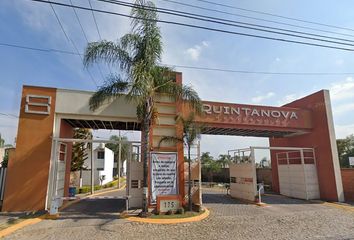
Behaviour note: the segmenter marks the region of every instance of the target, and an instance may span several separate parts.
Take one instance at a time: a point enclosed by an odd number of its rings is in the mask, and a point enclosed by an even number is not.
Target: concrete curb
[[[197,216],[184,218],[176,219],[151,219],[147,218],[131,217],[125,219],[134,222],[146,223],[157,224],[175,224],[184,223],[197,222],[205,219],[209,216],[210,212],[208,209],[205,209],[205,212],[202,214]]]

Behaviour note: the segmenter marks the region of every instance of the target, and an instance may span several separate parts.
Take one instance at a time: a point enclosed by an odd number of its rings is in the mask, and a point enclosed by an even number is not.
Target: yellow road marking
[[[348,211],[354,212],[354,206],[352,206],[344,205],[336,203],[324,202],[323,204],[327,206],[331,206],[336,208]]]
[[[35,224],[40,222],[44,219],[44,215],[41,216],[36,218],[30,219],[25,220],[18,223],[0,231],[0,238],[4,237],[24,227]]]
[[[184,218],[174,219],[154,219],[135,217],[130,217],[126,218],[127,220],[135,222],[147,223],[160,224],[172,224],[185,223],[201,221],[209,216],[210,212],[208,209],[205,209],[205,212],[202,214],[197,216]]]

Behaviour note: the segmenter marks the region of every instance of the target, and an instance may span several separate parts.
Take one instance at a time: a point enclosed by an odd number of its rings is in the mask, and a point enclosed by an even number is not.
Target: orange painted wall
[[[300,99],[286,105],[284,106],[307,109],[312,111],[312,116],[313,128],[311,133],[293,137],[281,138],[276,138],[270,139],[270,147],[307,147],[314,148],[316,157],[317,167],[321,199],[333,201],[338,201],[336,182],[335,181],[334,169],[332,155],[332,150],[330,140],[330,133],[328,127],[328,122],[329,120],[326,113],[325,98],[325,91],[320,91]],[[271,157],[272,161],[273,187],[273,191],[279,192],[279,180],[275,155],[275,151],[272,151]]]
[[[72,143],[67,143],[67,150],[66,167],[66,171],[64,187],[64,196],[68,196],[69,195],[70,175],[71,164],[72,154]],[[63,120],[61,120],[60,129],[60,138],[72,138],[73,136],[73,128],[67,123]]]
[[[56,93],[56,89],[52,88],[32,87],[24,86],[22,94],[18,131],[15,154],[13,158],[9,162],[7,174],[3,206],[2,211],[26,211],[41,210],[45,209],[45,204],[47,189],[51,150],[54,119],[54,110]],[[25,113],[25,97],[29,94],[51,96],[51,109],[49,115],[44,115]]]
[[[354,168],[348,168],[346,169],[341,169],[341,173],[343,184],[344,194],[346,202],[347,201],[354,201]]]

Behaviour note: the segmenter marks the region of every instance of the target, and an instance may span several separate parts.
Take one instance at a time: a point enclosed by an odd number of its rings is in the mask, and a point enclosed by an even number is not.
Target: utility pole
[[[94,161],[93,146],[93,142],[92,140],[90,147],[91,163],[91,194],[95,193],[94,192]],[[91,137],[91,141],[93,138],[94,137]]]
[[[118,188],[120,188],[120,173],[121,169],[120,169],[121,167],[120,166],[122,154],[121,155],[122,147],[122,141],[121,136],[121,132],[119,129],[119,146],[118,161],[117,165],[118,169]]]

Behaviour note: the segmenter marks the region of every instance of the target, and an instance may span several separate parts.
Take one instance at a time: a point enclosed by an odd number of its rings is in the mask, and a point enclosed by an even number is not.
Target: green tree
[[[182,116],[178,116],[175,121],[183,126],[183,134],[181,138],[176,137],[172,136],[166,136],[161,139],[159,145],[164,141],[181,142],[184,144],[187,149],[187,159],[186,159],[188,163],[188,205],[189,211],[192,211],[192,194],[191,189],[192,191],[191,170],[191,148],[195,143],[200,138],[203,127],[202,125],[195,122],[195,115],[192,111],[188,117],[189,118],[183,118]]]
[[[231,156],[227,154],[220,154],[217,161],[221,166],[223,168],[224,168],[228,167],[231,162],[232,162]]]
[[[81,172],[84,168],[84,163],[87,158],[88,158],[87,153],[87,148],[88,150],[91,144],[80,142],[75,142],[73,145],[72,155],[71,166],[71,171],[80,171],[80,180],[81,178],[82,172]],[[90,130],[89,129],[77,128],[78,129],[74,129],[74,139],[92,139],[92,134]]]
[[[137,105],[137,116],[141,124],[142,136],[142,157],[144,173],[143,215],[146,215],[147,209],[147,177],[148,175],[147,164],[149,152],[149,141],[150,127],[156,118],[157,112],[155,104],[156,96],[166,94],[174,99],[182,99],[186,101],[194,108],[200,109],[201,103],[198,94],[190,87],[178,84],[175,80],[175,75],[172,70],[166,67],[162,67],[157,64],[161,61],[162,49],[162,41],[159,27],[157,25],[158,18],[155,6],[152,2],[143,0],[136,0],[131,12],[132,22],[132,30],[116,42],[104,41],[89,43],[84,54],[84,65],[87,67],[95,62],[102,61],[113,66],[118,66],[121,74],[111,74],[107,80],[90,99],[90,106],[92,110],[96,109],[106,101],[117,97],[124,96],[127,101],[134,101]]]
[[[5,141],[6,140],[2,139],[1,133],[0,135],[0,148],[4,147],[5,143]]]
[[[114,158],[115,162],[118,162],[119,160],[119,153],[121,157],[121,161],[124,160],[126,160],[128,158],[129,148],[128,138],[126,136],[120,137],[116,135],[113,135],[109,137],[111,141],[115,141],[118,143],[108,143],[107,142],[106,147],[110,149],[114,152]],[[121,146],[119,149],[119,141],[121,141]],[[121,163],[121,162],[117,165],[122,166]],[[120,169],[117,170],[120,171]],[[120,152],[121,150],[121,154]]]
[[[211,155],[210,157],[210,152],[203,152],[201,156],[202,170],[204,170],[204,172],[206,172],[209,178],[209,182],[212,182],[213,180],[213,173],[215,173],[220,172],[221,168],[221,167],[220,163],[215,160],[214,159]]]
[[[8,165],[9,155],[7,151],[5,151],[5,154],[3,160],[1,164],[1,167],[6,168],[7,168]]]
[[[349,164],[349,157],[354,157],[354,134],[348,136],[344,139],[337,139],[337,146],[340,164],[340,166],[344,168],[346,167],[350,167]]]

